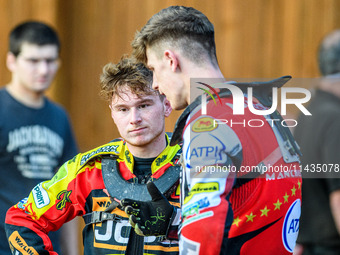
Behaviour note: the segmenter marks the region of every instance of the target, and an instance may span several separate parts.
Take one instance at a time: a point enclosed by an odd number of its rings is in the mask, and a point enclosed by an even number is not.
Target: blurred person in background
[[[77,146],[68,115],[63,108],[50,100],[45,96],[45,92],[50,86],[59,67],[59,61],[60,41],[55,30],[46,24],[34,21],[28,21],[14,27],[9,36],[9,49],[6,61],[7,67],[12,74],[10,82],[0,90],[0,216],[1,221],[0,230],[0,254],[9,254],[10,252],[4,228],[4,224],[6,212],[11,206],[27,196],[30,190],[39,190],[37,184],[44,180],[52,178],[58,168],[62,163],[71,158],[78,152]],[[60,254],[78,254],[77,247],[74,248],[74,243],[78,243],[77,232],[79,226],[74,222],[68,225],[61,231],[55,232],[50,234],[55,251],[64,251]],[[34,196],[39,200],[46,199],[37,191]],[[73,245],[72,249],[68,249],[69,244]]]
[[[319,47],[318,58],[319,67],[322,77],[308,108],[312,116],[301,115],[298,120],[299,125],[297,125],[294,134],[301,148],[302,154],[302,168],[313,170],[317,164],[324,169],[326,168],[330,172],[323,174],[322,178],[315,178],[303,170],[302,201],[302,206],[300,226],[298,241],[295,254],[312,255],[336,255],[340,254],[340,175],[339,171],[340,157],[340,30],[335,30],[326,36]]]

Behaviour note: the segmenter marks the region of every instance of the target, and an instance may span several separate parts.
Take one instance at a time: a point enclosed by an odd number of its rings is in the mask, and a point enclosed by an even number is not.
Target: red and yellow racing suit
[[[275,120],[269,116],[255,115],[248,109],[248,97],[245,93],[244,115],[233,115],[233,96],[222,97],[220,102],[216,99],[207,102],[206,114],[202,114],[201,104],[191,105],[182,114],[184,120],[179,119],[178,123],[185,123],[183,130],[183,150],[184,170],[181,187],[181,194],[182,226],[180,236],[180,254],[200,254],[204,255],[229,254],[261,255],[266,254],[292,254],[298,232],[301,202],[301,177],[298,154],[289,142],[287,130],[283,131],[278,125],[283,125],[279,119]],[[265,171],[253,178],[243,179],[248,174],[261,167]],[[268,109],[254,98],[254,108],[259,110]]]
[[[107,155],[119,156],[117,160],[121,176],[126,180],[137,181],[133,173],[134,159],[123,140],[118,139],[87,152],[79,154],[64,164],[52,179],[41,183],[34,187],[29,196],[9,209],[6,216],[6,232],[13,254],[55,254],[47,233],[58,229],[66,222],[78,216],[90,215],[94,212],[104,212],[112,202],[105,189],[102,172],[102,159]],[[100,222],[87,224],[83,230],[84,254],[125,254],[132,228],[124,211],[116,208],[109,214],[113,215],[110,220],[104,220]],[[178,254],[178,240],[168,240],[166,237],[145,237],[141,245],[144,246],[144,254]],[[168,145],[154,161],[151,166],[152,178],[160,178],[165,171],[176,164],[177,153],[180,149],[180,145],[172,146]],[[174,206],[179,206],[179,187],[168,199]]]

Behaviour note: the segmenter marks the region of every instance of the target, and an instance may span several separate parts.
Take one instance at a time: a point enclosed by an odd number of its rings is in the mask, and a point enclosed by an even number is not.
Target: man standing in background
[[[300,230],[298,238],[298,243],[302,244],[303,252],[300,245],[299,254],[309,255],[324,254],[332,255],[340,253],[340,180],[339,176],[340,154],[340,30],[336,30],[325,37],[320,46],[319,51],[319,68],[323,76],[313,98],[308,107],[313,116],[307,116],[301,115],[298,120],[299,124],[296,128],[294,134],[301,148],[303,155],[301,159],[303,168],[306,175],[303,181],[302,190],[302,194],[303,200],[301,213]],[[323,173],[322,178],[316,178],[312,176],[308,176],[307,169],[313,172],[313,166],[321,166],[322,170],[328,170],[328,173]]]
[[[9,51],[7,55],[6,64],[12,75],[11,80],[5,87],[0,90],[0,169],[1,173],[0,186],[0,216],[1,220],[0,231],[0,254],[6,254],[10,253],[4,229],[5,214],[9,207],[25,197],[33,187],[43,180],[50,179],[61,164],[74,156],[78,150],[68,116],[63,108],[47,99],[44,94],[51,84],[59,67],[59,59],[60,43],[57,33],[50,27],[42,22],[24,22],[17,26],[11,31],[9,39]],[[63,236],[68,238],[66,243],[73,243],[73,254],[77,254],[74,245],[77,235],[72,233],[76,232],[78,227],[69,225],[70,230],[66,230],[68,234]],[[55,232],[51,236],[55,250],[60,252],[59,233]],[[45,199],[37,191],[37,199]],[[62,254],[71,254],[64,251]],[[63,247],[63,251],[68,249]]]

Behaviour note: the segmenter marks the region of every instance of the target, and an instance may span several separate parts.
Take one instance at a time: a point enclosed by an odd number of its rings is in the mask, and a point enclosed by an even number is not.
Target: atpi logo
[[[281,115],[287,115],[287,105],[291,104],[296,106],[305,115],[313,115],[302,105],[309,101],[311,97],[311,92],[307,89],[295,87],[288,87],[286,88],[281,88],[280,92],[281,100]],[[227,83],[217,83],[212,86],[201,82],[196,82],[211,90],[216,96],[222,106],[222,102],[215,88],[222,88],[230,90],[233,98],[233,115],[244,115],[245,103],[245,96],[242,90],[238,87],[234,85]],[[278,87],[272,87],[272,106],[268,109],[255,109],[253,101],[253,87],[247,87],[248,101],[247,105],[250,111],[251,112],[256,115],[267,115],[271,114],[277,110],[278,104]],[[206,92],[202,95],[201,104],[201,114],[206,116],[207,112],[207,94],[211,97],[216,106],[217,104],[216,99],[210,91],[200,87],[196,87]],[[287,93],[296,93],[305,95],[303,98],[294,98],[296,99],[287,98]]]
[[[292,204],[288,210],[285,217],[283,225],[282,234],[282,238],[284,246],[288,252],[293,252],[298,234],[299,228],[299,221],[301,213],[301,200],[297,198]]]

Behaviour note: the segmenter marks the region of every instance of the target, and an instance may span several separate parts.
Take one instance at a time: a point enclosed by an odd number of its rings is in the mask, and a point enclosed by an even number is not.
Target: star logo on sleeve
[[[295,196],[296,195],[296,191],[295,184],[294,186],[291,190],[292,192],[292,196]]]
[[[284,199],[284,203],[288,203],[289,194],[288,196],[287,191],[283,197]]]
[[[298,189],[301,189],[301,182],[299,180],[297,184],[298,184]]]
[[[261,213],[260,217],[261,215],[261,217],[264,216],[268,217],[268,212],[271,210],[267,208],[267,207],[266,205],[264,209],[260,209]]]
[[[252,214],[254,213],[252,212],[248,215],[246,215],[247,220],[246,221],[246,222],[250,221],[253,222],[253,219],[257,216]]]
[[[242,221],[239,217],[238,215],[238,217],[234,219],[232,225],[240,226],[239,225],[239,223]]]
[[[282,206],[282,202],[279,201],[279,198],[276,203],[273,203],[275,207],[274,210],[274,211],[278,209],[279,211],[280,209],[281,204]]]

